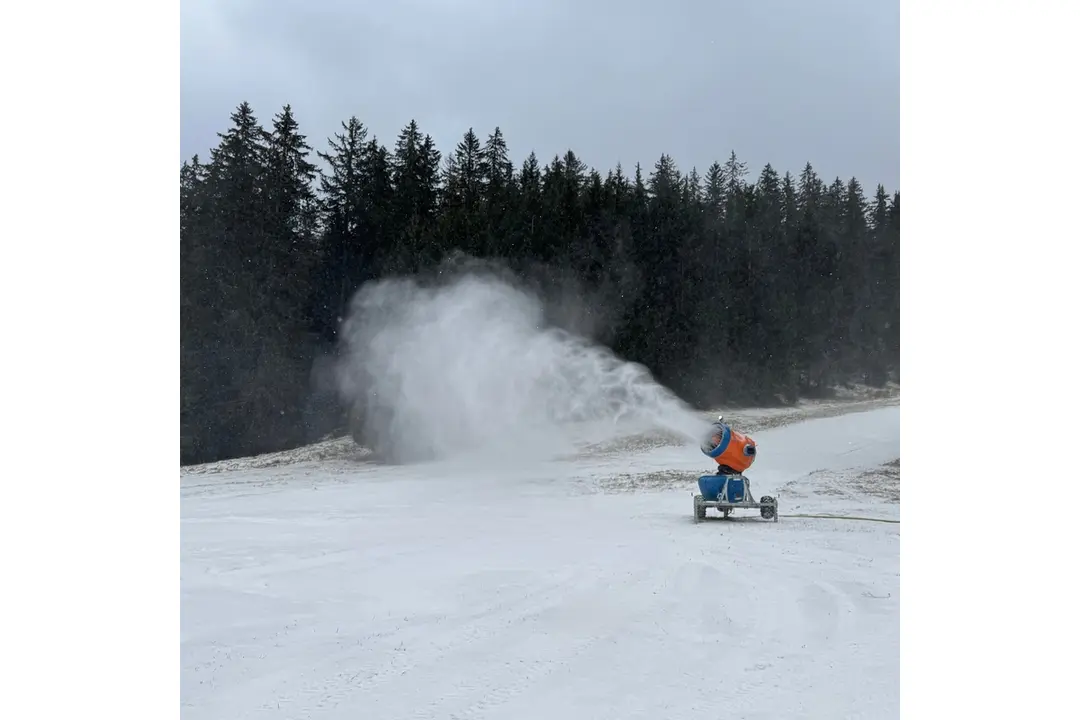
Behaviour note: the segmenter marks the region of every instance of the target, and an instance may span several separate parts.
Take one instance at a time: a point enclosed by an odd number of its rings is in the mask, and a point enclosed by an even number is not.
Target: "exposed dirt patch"
[[[896,459],[877,468],[861,473],[853,479],[852,483],[856,491],[868,496],[879,497],[889,502],[900,503],[900,460]]]
[[[897,459],[872,469],[857,471],[848,470],[844,471],[820,470],[786,484],[781,489],[782,494],[801,497],[820,496],[855,498],[873,498],[892,503],[900,503],[900,461]]]
[[[372,453],[369,449],[357,446],[349,437],[329,440],[300,448],[258,456],[217,462],[208,464],[181,467],[181,476],[190,475],[210,475],[243,470],[263,469],[306,462],[320,462],[330,460],[361,462],[370,461]]]
[[[655,472],[635,474],[631,473],[625,473],[613,476],[602,477],[597,480],[598,490],[605,493],[632,493],[636,492],[677,489],[693,489],[697,487],[697,478],[702,473],[691,473],[676,471],[659,471]]]

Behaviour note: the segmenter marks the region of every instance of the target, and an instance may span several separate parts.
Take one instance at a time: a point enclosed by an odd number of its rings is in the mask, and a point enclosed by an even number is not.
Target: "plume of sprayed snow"
[[[656,382],[644,366],[623,361],[606,348],[544,323],[544,308],[539,297],[495,273],[472,270],[427,285],[414,279],[392,279],[369,284],[358,291],[342,329],[343,354],[337,373],[338,388],[346,402],[360,413],[365,441],[387,460],[402,462],[442,460],[468,453],[501,454],[505,457],[537,456],[565,449],[575,440],[602,440],[650,429],[665,429],[696,440],[703,423],[679,398]]]

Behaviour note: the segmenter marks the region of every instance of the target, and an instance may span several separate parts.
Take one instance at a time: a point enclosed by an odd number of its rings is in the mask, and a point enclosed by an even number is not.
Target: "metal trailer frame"
[[[734,509],[757,509],[764,520],[778,522],[779,517],[777,500],[770,496],[762,496],[760,501],[755,500],[752,494],[749,479],[740,474],[723,474],[728,478],[739,478],[744,482],[745,490],[744,501],[730,502],[726,500],[726,483],[721,497],[716,500],[705,500],[702,494],[694,494],[694,522],[699,523],[705,521],[707,508],[714,508],[721,511],[725,520]]]

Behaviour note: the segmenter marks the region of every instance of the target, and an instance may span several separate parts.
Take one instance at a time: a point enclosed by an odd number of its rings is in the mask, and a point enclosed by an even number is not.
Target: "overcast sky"
[[[181,0],[181,157],[204,156],[229,124],[229,112],[246,99],[266,126],[283,104],[290,103],[310,143],[319,150],[347,117],[355,114],[388,148],[411,118],[433,137],[445,157],[471,125],[482,139],[500,125],[517,164],[534,149],[542,164],[569,148],[603,173],[621,161],[629,171],[639,160],[648,172],[663,151],[673,156],[681,169],[704,168],[735,150],[756,176],[765,162],[796,175],[809,160],[826,180],[857,176],[870,195],[879,181],[890,191],[899,190],[899,0],[205,0]]]

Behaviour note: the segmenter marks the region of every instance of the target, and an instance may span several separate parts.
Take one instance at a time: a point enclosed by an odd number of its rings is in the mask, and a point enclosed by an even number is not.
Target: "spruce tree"
[[[510,159],[508,147],[500,128],[496,127],[488,137],[480,153],[480,173],[482,204],[481,218],[483,225],[480,231],[482,235],[481,246],[487,256],[504,258],[514,254],[513,234],[517,220],[514,210],[516,189],[513,164]]]
[[[417,122],[413,120],[399,133],[391,161],[394,205],[391,234],[396,244],[384,263],[387,270],[394,274],[414,272],[438,260],[443,253],[436,235],[440,164],[441,156],[429,135],[421,135]]]
[[[344,316],[347,302],[361,282],[376,276],[373,266],[377,230],[372,205],[368,129],[354,116],[341,124],[342,130],[326,141],[330,151],[317,153],[327,166],[320,174],[324,233],[321,244],[319,282],[312,294],[317,328],[331,337],[336,333],[338,318]]]

